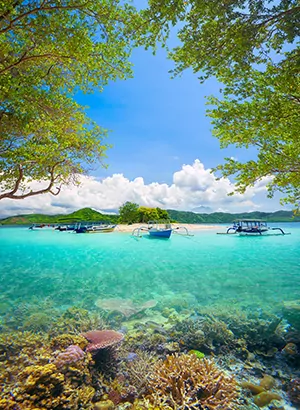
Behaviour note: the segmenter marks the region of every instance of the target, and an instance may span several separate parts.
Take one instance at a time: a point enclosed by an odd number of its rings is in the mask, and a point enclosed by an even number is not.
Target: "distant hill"
[[[109,215],[103,214],[90,208],[85,208],[66,215],[59,214],[57,215],[30,214],[26,215],[21,215],[5,218],[0,220],[1,225],[20,225],[38,223],[43,223],[50,224],[59,223],[63,224],[83,221],[90,222],[97,221],[101,221],[115,223],[118,221],[118,215]]]
[[[201,224],[202,223],[230,223],[234,220],[239,219],[262,219],[269,222],[300,222],[300,216],[295,217],[292,211],[278,211],[270,213],[263,212],[259,212],[241,213],[236,214],[217,212],[208,214],[206,213],[198,213],[172,210],[168,210],[171,219],[181,223]]]
[[[204,223],[211,223],[215,224],[222,223],[230,223],[234,220],[239,218],[262,219],[271,222],[300,222],[300,216],[294,217],[292,211],[279,211],[271,213],[259,212],[244,213],[234,214],[217,212],[208,214],[206,213],[199,213],[171,210],[167,210],[171,220],[181,223],[199,224]],[[118,223],[119,216],[103,214],[90,208],[84,208],[69,214],[65,215],[60,214],[56,215],[30,214],[26,215],[19,215],[0,219],[0,223],[3,225],[26,225],[36,223],[56,224],[71,223],[83,221],[90,222],[102,221],[114,223]]]

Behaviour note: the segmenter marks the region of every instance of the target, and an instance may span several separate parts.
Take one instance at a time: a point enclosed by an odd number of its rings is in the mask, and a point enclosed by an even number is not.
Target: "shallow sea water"
[[[31,231],[26,227],[10,228],[0,228],[0,269],[1,303],[12,305],[16,303],[40,303],[44,300],[49,300],[58,308],[64,309],[74,305],[94,310],[96,299],[120,297],[144,302],[149,299],[165,300],[178,298],[187,308],[193,305],[233,304],[252,309],[268,308],[272,309],[286,300],[300,299],[299,275],[300,271],[300,223],[293,224],[277,224],[292,234],[287,236],[253,237],[245,237],[217,235],[214,229],[194,231],[194,237],[184,237],[173,234],[170,240],[152,239],[145,237],[139,239],[133,238],[130,234],[117,232],[103,234],[85,235],[54,231]],[[222,226],[217,231],[225,231],[226,227]]]
[[[216,235],[217,231],[226,231],[226,225],[217,229],[195,230],[192,238],[173,234],[170,240],[152,239],[147,236],[137,239],[126,233],[118,232],[88,235],[50,230],[32,231],[25,227],[0,227],[0,336],[1,342],[0,379],[2,391],[0,395],[0,409],[29,409],[44,408],[45,393],[39,386],[41,373],[56,355],[52,342],[58,343],[58,353],[65,356],[65,336],[70,341],[79,332],[101,328],[103,323],[114,329],[128,334],[118,355],[125,367],[118,368],[119,376],[127,380],[131,363],[128,356],[150,352],[165,357],[174,347],[182,353],[195,348],[202,351],[225,372],[229,370],[238,382],[247,380],[257,385],[265,374],[276,377],[276,391],[284,407],[264,406],[266,410],[276,409],[295,410],[292,389],[299,377],[299,355],[287,357],[284,349],[293,343],[287,344],[290,326],[283,314],[283,301],[300,300],[300,223],[278,225],[292,234],[285,236],[243,237],[232,235]],[[102,374],[107,368],[88,367],[80,360],[77,368],[85,371],[81,386],[71,384],[72,373],[64,373],[64,388],[71,388],[72,398],[65,398],[63,388],[58,395],[50,390],[47,408],[51,408],[53,402],[62,404],[65,409],[65,400],[69,401],[70,409],[94,408],[94,400],[104,399],[102,382],[94,384],[86,374]],[[156,305],[154,309],[141,308],[142,312],[126,317],[114,312],[107,313],[99,308],[105,298],[127,299],[121,303],[137,307]],[[233,410],[253,410],[254,397],[243,389]],[[25,372],[38,372],[35,389],[23,379],[23,367]],[[140,386],[140,380],[130,378],[127,394]],[[92,386],[93,399],[86,397],[84,388]],[[82,405],[77,402],[80,386],[82,391]],[[148,361],[141,376],[154,364]],[[112,394],[116,393],[112,384],[107,387]],[[137,390],[135,397],[143,392]]]

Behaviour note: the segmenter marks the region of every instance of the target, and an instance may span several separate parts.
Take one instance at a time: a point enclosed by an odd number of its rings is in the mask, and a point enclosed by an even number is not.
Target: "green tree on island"
[[[169,220],[169,216],[167,211],[157,207],[158,208],[153,208],[141,206],[138,210],[138,222],[144,222],[148,223],[149,221],[164,220]]]
[[[120,214],[119,221],[121,223],[126,223],[130,224],[133,223],[138,222],[138,212],[139,206],[138,204],[127,201],[126,203],[122,205],[119,209],[119,216]]]
[[[181,43],[168,54],[175,61],[174,76],[189,68],[199,75],[201,82],[214,75],[224,86],[220,97],[211,97],[208,102],[216,106],[208,111],[208,115],[213,119],[214,135],[219,139],[222,148],[232,145],[239,148],[254,146],[258,152],[256,158],[245,163],[226,157],[226,164],[215,167],[224,176],[235,175],[237,182],[237,190],[241,192],[265,176],[273,176],[268,186],[270,197],[278,190],[286,195],[285,202],[290,202],[299,208],[300,196],[300,157],[299,126],[300,90],[299,79],[300,53],[296,42],[300,32],[300,8],[298,0],[267,1],[243,0],[222,1],[218,0],[179,0],[175,3],[171,0],[150,0],[146,15],[152,22],[152,42],[159,41],[165,42],[170,34],[171,27],[180,22],[178,34]]]
[[[147,223],[152,220],[152,221],[157,220],[168,220],[170,219],[169,215],[167,211],[160,208],[152,208],[143,206],[139,206],[138,204],[127,201],[126,203],[122,205],[119,209],[119,216],[120,214],[119,221],[121,223],[129,223],[127,224],[136,223]]]
[[[102,89],[110,80],[125,79],[132,75],[129,59],[136,33],[147,27],[133,6],[126,1],[94,0],[33,0],[29,1],[0,0],[0,199],[7,198],[17,199],[48,192],[57,195],[60,191],[62,184],[78,181],[78,176],[89,170],[95,164],[102,163],[107,146],[104,141],[107,131],[88,118],[85,112],[85,108],[77,104],[72,97],[80,90],[85,93]],[[33,181],[41,181],[38,186]]]

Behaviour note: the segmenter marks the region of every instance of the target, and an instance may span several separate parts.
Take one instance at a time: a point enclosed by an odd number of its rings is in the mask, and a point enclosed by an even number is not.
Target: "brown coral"
[[[93,330],[95,331],[90,331],[82,334],[89,342],[89,343],[86,348],[87,353],[88,352],[95,352],[101,349],[102,349],[113,346],[123,340],[124,336],[122,333],[117,332],[113,330]]]
[[[174,409],[193,409],[204,408],[208,410],[231,409],[235,408],[238,395],[238,391],[236,382],[233,377],[229,377],[212,362],[206,359],[199,359],[193,355],[189,355],[185,354],[181,355],[176,354],[167,357],[165,361],[160,360],[155,364],[153,375],[150,377],[149,386],[152,393],[149,399],[155,406],[168,406]]]
[[[290,381],[288,388],[288,395],[292,403],[296,405],[300,404],[300,378],[295,378]]]
[[[93,408],[92,399],[95,393],[95,389],[91,385],[91,379],[85,364],[81,364],[77,367],[71,367],[67,373],[61,373],[53,363],[44,365],[34,365],[26,367],[20,372],[16,386],[12,391],[13,396],[18,404],[17,408],[29,410],[45,409],[49,410],[60,409],[66,409],[73,410],[83,408],[88,410]]]
[[[11,410],[34,410],[41,409],[46,410],[62,409],[75,410],[81,408],[88,410],[93,410],[92,398],[96,395],[92,377],[97,377],[97,371],[93,370],[94,374],[91,373],[92,356],[86,353],[83,358],[67,366],[58,369],[54,363],[49,363],[53,354],[53,347],[61,349],[68,343],[81,343],[83,348],[88,343],[85,338],[74,335],[63,335],[61,341],[58,336],[53,346],[47,334],[34,334],[30,332],[14,332],[0,335],[0,352],[1,356],[0,367],[0,381],[1,385],[0,402],[0,409]]]
[[[278,401],[282,400],[281,396],[275,393],[271,392],[264,391],[255,396],[254,400],[254,404],[255,404],[259,407],[263,407],[271,403],[272,400],[278,400]]]

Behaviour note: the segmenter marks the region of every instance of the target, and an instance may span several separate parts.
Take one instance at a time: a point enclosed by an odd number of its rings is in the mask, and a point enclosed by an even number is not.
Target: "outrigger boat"
[[[284,232],[280,227],[269,227],[266,221],[255,219],[241,219],[233,222],[233,226],[229,227],[225,233],[217,233],[220,234],[237,234],[241,236],[250,236],[275,235],[286,235],[291,233]],[[279,231],[275,233],[274,231]]]
[[[160,238],[169,239],[171,235],[173,230],[171,225],[169,221],[149,221],[147,226],[142,226],[138,228],[135,228],[132,233],[132,236],[137,237],[142,237],[141,232],[144,231],[148,232],[148,235],[152,238]]]
[[[29,228],[29,230],[37,230],[42,231],[40,230],[47,231],[56,229],[56,225],[51,224],[47,224],[41,223],[39,224],[32,224]]]
[[[75,227],[74,232],[79,233],[104,233],[113,232],[116,226],[116,223],[115,225],[99,222],[101,223],[88,223],[86,224],[80,223]]]
[[[169,238],[170,238],[171,235],[173,230],[171,225],[170,222],[164,222],[160,223],[157,221],[149,221],[148,224],[148,230],[150,237]]]
[[[74,231],[76,227],[76,224],[66,225],[62,224],[55,228],[55,230],[57,230],[61,232],[68,231]]]
[[[150,238],[157,238],[170,239],[172,232],[176,233],[183,236],[194,236],[186,229],[188,228],[182,227],[172,228],[170,221],[149,221],[147,226],[142,226],[134,229],[132,233],[132,237],[142,237],[141,232],[147,232]]]

